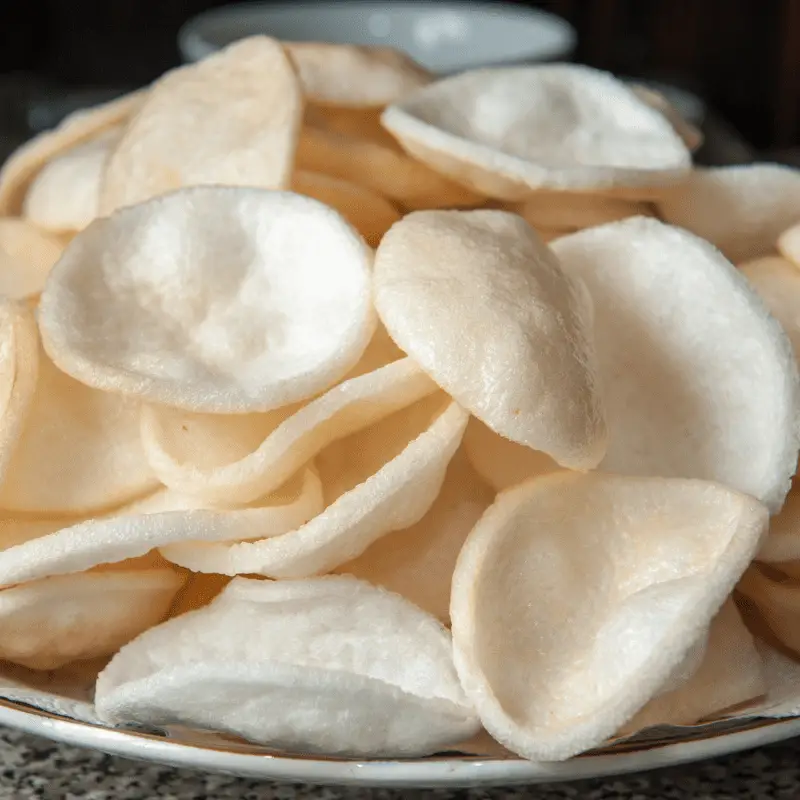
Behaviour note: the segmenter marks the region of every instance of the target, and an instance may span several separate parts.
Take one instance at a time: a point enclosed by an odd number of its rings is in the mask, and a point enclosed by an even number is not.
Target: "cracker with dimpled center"
[[[236,579],[207,607],[182,615],[146,633],[115,656],[97,680],[96,703],[100,716],[108,721],[135,719],[152,724],[180,722],[225,730],[281,748],[315,752],[366,755],[427,754],[475,733],[478,727],[472,708],[465,698],[453,669],[450,636],[439,622],[400,597],[349,577],[329,577],[317,580],[276,582]],[[223,705],[214,701],[219,695],[228,698]]]
[[[410,154],[445,175],[493,198],[519,200],[536,190],[603,191],[632,188],[641,191],[672,184],[685,176],[691,165],[690,152],[664,116],[640,100],[630,88],[609,74],[578,65],[562,64],[476,70],[442,80],[414,92],[386,109],[382,122]]]
[[[489,733],[514,752],[534,760],[562,760],[602,743],[662,688],[702,635],[756,551],[768,521],[768,510],[752,498],[716,484],[699,481],[560,472],[533,480],[502,493],[471,532],[456,564],[450,608],[456,665],[464,687]]]
[[[193,411],[232,413],[267,411],[311,396],[335,383],[358,361],[372,337],[376,320],[371,297],[371,251],[344,219],[322,204],[295,194],[233,187],[193,187],[132,207],[95,222],[73,239],[48,280],[40,302],[39,323],[45,348],[58,367],[87,385]]]

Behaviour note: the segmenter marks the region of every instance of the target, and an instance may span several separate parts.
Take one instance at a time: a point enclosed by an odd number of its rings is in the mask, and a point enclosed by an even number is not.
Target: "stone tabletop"
[[[706,762],[628,777],[523,788],[450,791],[396,791],[275,784],[142,764],[52,742],[0,728],[0,800],[218,800],[390,800],[409,798],[432,800],[797,800],[800,796],[800,739]]]

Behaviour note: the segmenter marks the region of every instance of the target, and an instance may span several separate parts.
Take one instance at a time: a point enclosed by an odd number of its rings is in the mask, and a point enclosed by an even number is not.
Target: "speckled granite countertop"
[[[526,788],[449,791],[391,791],[275,784],[147,765],[55,743],[0,728],[0,800],[214,800],[304,800],[317,797],[326,800],[392,800],[415,798],[435,800],[632,800],[797,800],[800,796],[800,739],[693,765],[620,778]]]

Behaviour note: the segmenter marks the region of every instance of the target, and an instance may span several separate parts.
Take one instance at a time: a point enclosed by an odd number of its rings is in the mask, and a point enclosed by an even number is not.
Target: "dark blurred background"
[[[800,144],[800,0],[544,0],[517,4],[542,7],[571,21],[580,36],[576,60],[624,74],[658,79],[689,89],[704,98],[716,122],[735,139],[738,134],[762,156],[795,162]],[[180,25],[193,14],[224,3],[203,0],[0,0],[0,119],[17,125],[14,136],[21,136],[31,98],[58,97],[60,92],[93,89],[119,90],[145,83],[180,61],[175,38]]]

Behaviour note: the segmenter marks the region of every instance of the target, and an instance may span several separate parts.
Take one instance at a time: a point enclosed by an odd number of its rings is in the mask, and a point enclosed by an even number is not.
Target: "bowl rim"
[[[238,18],[246,20],[258,19],[262,14],[279,12],[312,12],[327,7],[331,12],[348,10],[365,6],[386,7],[377,0],[283,0],[279,2],[238,2],[206,10],[188,19],[179,29],[177,38],[178,48],[185,62],[195,62],[221,49],[207,39],[207,31],[217,23]],[[467,14],[487,12],[513,20],[535,21],[547,26],[553,41],[548,47],[530,48],[529,55],[517,55],[510,61],[517,62],[524,61],[528,58],[543,61],[569,57],[577,45],[577,33],[574,27],[564,18],[542,9],[521,6],[510,2],[471,2],[467,0],[449,0],[445,3],[435,0],[394,0],[391,7],[400,12],[411,13],[423,10],[454,11]]]

